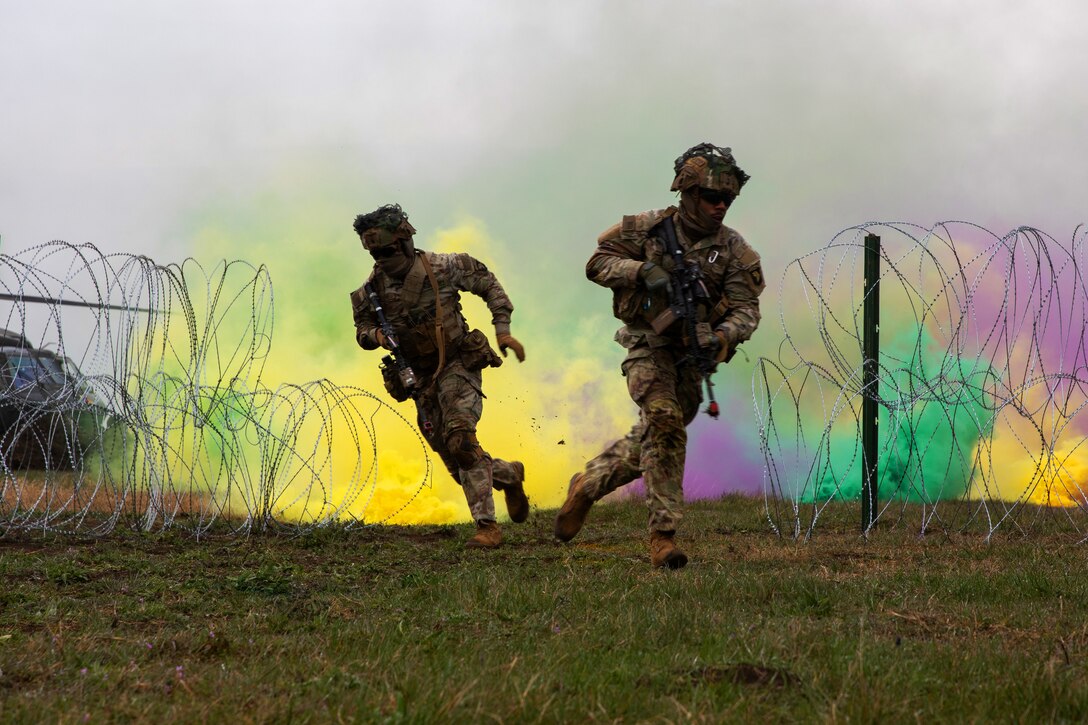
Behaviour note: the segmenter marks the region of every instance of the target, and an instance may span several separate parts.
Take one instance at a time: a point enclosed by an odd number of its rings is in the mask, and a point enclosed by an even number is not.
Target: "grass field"
[[[294,538],[271,536],[199,541],[169,534],[118,533],[92,542],[36,538],[0,541],[0,720],[7,722],[99,722],[111,720],[286,722],[724,722],[790,720],[835,722],[996,721],[1083,721],[1088,718],[1088,550],[1037,525],[1030,536],[1000,535],[989,545],[976,536],[918,536],[906,526],[877,530],[867,543],[856,534],[856,506],[828,513],[817,537],[805,545],[774,537],[763,520],[762,501],[730,498],[690,505],[681,540],[693,563],[681,571],[654,571],[648,566],[644,508],[636,502],[596,506],[584,531],[571,545],[559,545],[550,538],[554,511],[536,511],[525,525],[504,525],[508,543],[499,551],[465,551],[469,526],[324,530]]]

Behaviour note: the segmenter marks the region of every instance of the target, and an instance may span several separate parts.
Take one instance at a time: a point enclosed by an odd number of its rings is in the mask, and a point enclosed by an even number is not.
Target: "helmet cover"
[[[387,204],[367,214],[359,215],[355,218],[353,228],[360,237],[364,246],[368,250],[400,243],[406,253],[410,253],[411,239],[416,230],[408,221],[408,216],[398,204]]]
[[[674,161],[674,178],[670,190],[683,192],[701,188],[719,191],[726,191],[736,195],[750,178],[736,163],[730,148],[723,148],[704,142],[689,149]]]

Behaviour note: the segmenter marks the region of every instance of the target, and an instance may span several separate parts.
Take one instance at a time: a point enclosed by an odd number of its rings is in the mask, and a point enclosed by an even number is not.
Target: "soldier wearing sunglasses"
[[[475,435],[482,412],[482,369],[503,364],[482,330],[470,330],[461,310],[460,292],[469,292],[482,298],[490,309],[498,346],[504,358],[511,349],[521,363],[526,358],[523,346],[509,333],[513,305],[500,283],[484,264],[466,253],[442,254],[415,249],[413,239],[416,231],[399,205],[388,205],[355,218],[354,229],[375,263],[366,284],[351,294],[357,342],[364,350],[386,348],[407,363],[413,374],[401,376],[387,364],[382,371],[387,391],[398,402],[414,398],[422,434],[464,492],[477,532],[465,544],[471,548],[496,548],[503,542],[497,521],[491,488],[503,491],[508,514],[515,523],[526,521],[530,507],[523,486],[524,464],[493,457],[484,450]]]
[[[628,216],[599,236],[598,246],[585,267],[588,279],[613,291],[613,313],[624,323],[615,338],[628,351],[622,366],[630,395],[640,410],[639,420],[625,437],[613,443],[571,478],[567,497],[555,521],[555,537],[568,542],[581,530],[592,504],[613,490],[642,477],[646,486],[652,566],[675,569],[685,566],[689,558],[675,543],[675,534],[682,517],[682,483],[686,451],[686,427],[694,418],[702,400],[701,382],[717,364],[728,362],[739,344],[750,338],[760,322],[758,297],[764,286],[759,256],[736,231],[722,224],[725,215],[749,177],[737,164],[730,150],[705,143],[693,147],[676,159],[671,190],[680,194],[680,206]],[[686,305],[676,304],[682,283]],[[716,406],[707,411],[716,416]]]

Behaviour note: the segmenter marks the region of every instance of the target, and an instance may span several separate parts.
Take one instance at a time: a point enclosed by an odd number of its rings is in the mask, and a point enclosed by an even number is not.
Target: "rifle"
[[[422,392],[416,375],[409,362],[401,351],[394,329],[385,314],[380,299],[372,285],[368,282],[363,286],[374,309],[383,335],[390,345],[390,354],[383,356],[381,363],[383,368],[390,369],[395,368],[402,385],[416,404],[421,426],[428,435],[432,432],[433,426],[424,414],[423,410],[419,405],[418,399]]]
[[[698,263],[686,263],[678,240],[673,219],[670,215],[660,224],[661,236],[666,248],[666,253],[672,257],[674,262],[669,289],[670,306],[661,317],[668,319],[664,326],[668,326],[677,318],[682,319],[688,341],[688,354],[686,359],[695,365],[701,376],[707,390],[708,406],[705,412],[713,418],[718,418],[720,410],[714,396],[711,376],[716,364],[715,359],[699,344],[697,332],[697,316],[696,299],[705,300],[709,297]],[[654,323],[655,330],[661,329],[656,319]]]

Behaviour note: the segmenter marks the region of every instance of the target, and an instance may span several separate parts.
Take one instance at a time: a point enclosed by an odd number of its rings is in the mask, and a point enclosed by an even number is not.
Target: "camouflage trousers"
[[[510,462],[490,456],[479,444],[476,438],[476,428],[482,414],[483,399],[481,371],[467,371],[459,360],[454,359],[445,366],[434,383],[417,400],[417,421],[427,443],[439,456],[452,477],[462,487],[473,519],[478,522],[496,520],[492,488],[502,490],[508,484],[517,484],[521,478]]]
[[[682,487],[687,441],[686,426],[694,419],[702,399],[699,374],[691,365],[677,365],[680,357],[667,348],[635,347],[623,363],[629,393],[640,410],[639,420],[625,437],[615,442],[585,465],[584,490],[594,501],[642,476],[646,487],[646,501],[649,512],[650,531],[674,531],[682,518],[683,491]]]

